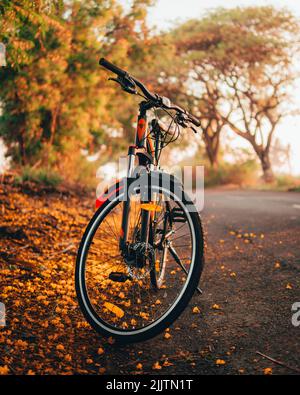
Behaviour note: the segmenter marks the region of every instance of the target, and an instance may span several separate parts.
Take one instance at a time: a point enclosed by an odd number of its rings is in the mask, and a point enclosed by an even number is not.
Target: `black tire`
[[[184,193],[180,198],[183,205],[188,206],[193,210],[188,210],[189,220],[194,232],[195,251],[193,264],[190,275],[182,295],[176,301],[175,307],[170,308],[162,318],[152,325],[146,326],[143,331],[124,331],[117,333],[110,328],[106,323],[97,316],[89,299],[87,291],[85,287],[85,255],[89,245],[98,227],[105,217],[101,218],[108,206],[113,204],[111,200],[106,201],[96,212],[87,227],[80,244],[77,257],[75,273],[75,283],[77,296],[81,310],[85,318],[88,322],[97,332],[105,337],[113,337],[117,342],[127,343],[144,341],[157,335],[170,326],[179,316],[187,306],[197,287],[200,279],[203,268],[204,243],[202,226],[200,217],[195,207],[189,197]],[[118,200],[119,192],[115,199],[117,206]],[[173,180],[169,190],[175,190],[172,188]]]

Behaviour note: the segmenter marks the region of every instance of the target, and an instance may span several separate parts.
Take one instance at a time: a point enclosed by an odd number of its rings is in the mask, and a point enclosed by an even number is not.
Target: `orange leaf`
[[[111,303],[107,302],[105,302],[104,305],[105,308],[114,314],[119,318],[122,318],[124,315],[125,314],[123,310],[117,306]]]

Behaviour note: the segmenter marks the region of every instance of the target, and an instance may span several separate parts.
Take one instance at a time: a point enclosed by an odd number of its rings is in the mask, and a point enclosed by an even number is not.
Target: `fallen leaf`
[[[123,310],[117,306],[109,302],[104,302],[104,307],[108,310],[112,312],[114,314],[119,318],[122,318],[124,315],[125,314]]]
[[[60,351],[64,351],[64,346],[62,344],[58,344],[56,347],[57,350]]]
[[[278,262],[276,262],[274,266],[275,269],[277,269],[281,268],[281,264]]]
[[[101,346],[100,348],[98,348],[97,354],[99,355],[103,355],[104,354],[104,350]]]
[[[173,366],[174,364],[170,362],[166,359],[163,363],[163,365],[164,367]]]
[[[264,375],[272,375],[272,368],[265,368],[264,371]]]
[[[9,373],[9,369],[7,365],[3,366],[0,366],[0,375],[7,375]]]
[[[152,367],[153,370],[161,370],[162,368],[162,366],[158,363],[160,362],[155,362]]]

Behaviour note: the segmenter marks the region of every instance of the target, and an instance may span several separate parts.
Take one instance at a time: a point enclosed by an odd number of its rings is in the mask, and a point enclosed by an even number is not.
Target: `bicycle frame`
[[[139,162],[139,166],[148,167],[150,172],[159,166],[158,147],[157,148],[158,140],[155,148],[153,145],[148,128],[147,111],[154,107],[153,103],[144,101],[140,103],[137,126],[135,138],[135,145],[129,147],[128,154],[128,164],[127,175],[128,185],[134,174],[134,169],[136,157],[138,156]],[[127,250],[128,244],[129,222],[130,208],[130,199],[128,195],[128,187],[127,189],[127,195],[124,200],[123,207],[121,232],[120,233],[120,249],[125,256],[128,252]],[[149,235],[150,215],[149,211],[142,209],[141,212],[141,242],[148,243]],[[140,201],[143,203],[147,203],[151,200],[151,196]]]

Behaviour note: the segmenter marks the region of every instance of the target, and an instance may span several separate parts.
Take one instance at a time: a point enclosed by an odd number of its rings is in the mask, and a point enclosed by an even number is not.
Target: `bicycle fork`
[[[128,156],[127,182],[123,205],[122,220],[120,236],[120,241],[119,246],[122,253],[126,255],[128,247],[129,228],[130,206],[131,208],[130,193],[130,185],[133,179],[136,154],[136,147],[134,146],[129,147]],[[143,243],[143,242],[147,244],[149,239],[149,234],[150,214],[148,210],[141,209],[141,221],[140,242]],[[142,196],[141,192],[141,203],[149,203],[149,196]]]

